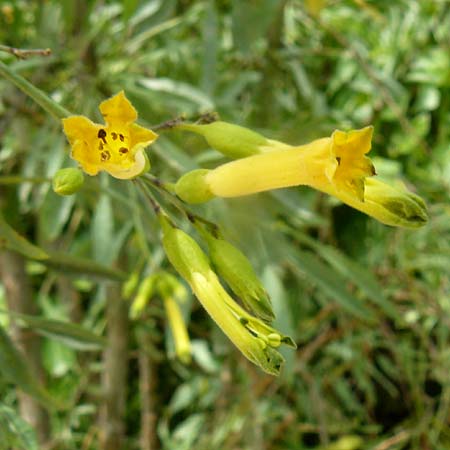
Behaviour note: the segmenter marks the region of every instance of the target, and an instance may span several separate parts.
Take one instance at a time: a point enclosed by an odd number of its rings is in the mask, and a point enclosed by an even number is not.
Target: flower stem
[[[56,119],[61,119],[72,115],[72,113],[60,105],[52,99],[44,92],[33,85],[2,62],[0,60],[0,76],[2,76],[11,82],[31,98]]]

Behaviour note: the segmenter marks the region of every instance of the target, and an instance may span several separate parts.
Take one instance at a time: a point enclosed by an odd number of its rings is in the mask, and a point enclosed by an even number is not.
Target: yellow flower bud
[[[349,196],[342,192],[333,194],[343,201],[353,207],[375,218],[381,222],[388,225],[405,227],[410,228],[417,228],[426,224],[428,220],[427,210],[424,201],[418,196],[410,192],[403,188],[397,188],[376,179],[370,178],[365,180],[364,201]]]
[[[186,327],[180,308],[178,304],[172,296],[168,296],[163,298],[165,308],[174,343],[176,356],[185,364],[189,364],[191,361],[191,348],[189,336]]]
[[[83,174],[81,170],[76,168],[65,168],[57,171],[53,178],[52,185],[54,192],[62,196],[71,195],[77,192],[82,186],[84,182],[84,178]]]
[[[163,245],[169,260],[182,277],[188,282],[197,298],[211,317],[228,337],[247,358],[267,372],[273,375],[278,375],[284,358],[270,345],[275,341],[267,336],[278,334],[276,330],[246,312],[231,298],[220,283],[216,275],[209,266],[208,259],[196,242],[184,232],[172,226],[167,219],[163,217],[162,221],[163,233]],[[294,342],[288,337],[280,335],[280,342],[296,347]]]

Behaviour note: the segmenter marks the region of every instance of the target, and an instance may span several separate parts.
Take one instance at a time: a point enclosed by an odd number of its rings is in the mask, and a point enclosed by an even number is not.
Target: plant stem
[[[51,56],[51,48],[39,49],[20,49],[4,45],[0,45],[0,51],[12,54],[13,55],[20,59],[25,59],[30,56]]]
[[[33,315],[37,314],[37,307],[33,297],[30,282],[25,271],[25,260],[20,254],[5,250],[0,253],[0,278],[5,288],[6,294],[6,299],[9,311],[22,314]],[[47,442],[49,438],[49,418],[46,411],[35,399],[28,395],[18,391],[19,407],[21,415],[33,428],[36,432],[39,442],[42,444]],[[40,359],[40,347],[41,339],[36,333],[30,330],[22,328],[13,323],[12,325],[13,335],[13,340],[20,348],[33,371],[36,377],[42,381],[44,377],[44,371]]]
[[[2,76],[11,82],[31,98],[56,119],[60,119],[72,115],[72,113],[60,105],[52,99],[44,92],[36,87],[21,76],[12,70],[0,60],[0,76]]]
[[[125,423],[128,365],[128,339],[129,335],[128,310],[126,302],[121,298],[119,286],[115,283],[111,283],[107,288],[106,317],[108,326],[107,337],[108,342],[104,355],[103,385],[104,393],[104,403],[101,414],[100,423],[101,435],[101,450],[120,450],[125,448]]]
[[[152,345],[152,339],[150,335],[146,330],[142,330],[142,333],[138,333],[139,353],[139,385],[141,404],[141,417],[140,446],[141,450],[155,450],[159,448],[159,444],[156,430],[157,420],[157,401],[156,397],[157,383],[157,368],[156,363],[151,357],[148,350]]]

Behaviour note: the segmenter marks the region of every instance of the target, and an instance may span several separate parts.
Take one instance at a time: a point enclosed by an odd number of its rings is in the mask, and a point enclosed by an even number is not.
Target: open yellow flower
[[[389,225],[411,227],[415,228],[425,224],[427,220],[425,204],[418,197],[404,189],[398,189],[371,178],[376,172],[371,160],[365,155],[370,151],[373,127],[369,126],[362,129],[346,132],[335,130],[330,137],[318,139],[308,144],[296,147],[272,141],[271,146],[260,147],[259,153],[224,164],[212,170],[199,169],[186,174],[178,180],[175,187],[176,193],[184,200],[191,203],[200,203],[216,197],[237,197],[275,189],[303,185],[307,185],[336,197],[353,207]]]
[[[138,116],[137,112],[125,95],[123,90],[109,99],[101,103],[99,108],[105,121],[106,125],[97,124],[83,116],[72,116],[62,120],[65,133],[72,148],[71,157],[78,162],[87,174],[94,175],[103,170],[116,178],[123,179],[133,178],[143,172],[149,165],[144,149],[159,137],[156,133],[134,123]]]

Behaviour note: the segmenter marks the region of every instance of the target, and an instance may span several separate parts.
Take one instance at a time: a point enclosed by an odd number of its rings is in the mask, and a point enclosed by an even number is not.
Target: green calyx
[[[184,201],[188,203],[202,203],[214,198],[214,194],[210,190],[205,180],[205,175],[210,171],[206,169],[197,169],[187,173],[180,178],[175,185],[175,193]]]
[[[269,297],[248,259],[240,250],[228,242],[222,239],[217,239],[209,234],[205,236],[209,249],[209,253],[212,263],[219,274],[225,281],[231,289],[243,302],[247,310],[251,311],[259,317],[267,321],[272,321],[275,317]]]
[[[229,123],[221,121],[217,121],[210,124],[201,125],[193,124],[180,124],[177,128],[194,132],[203,136],[211,147],[223,154],[233,159],[237,159],[261,153],[261,148],[269,144],[269,140],[263,136],[249,129]]]

